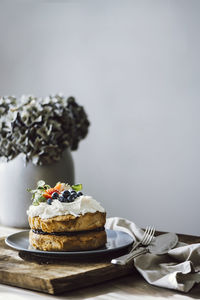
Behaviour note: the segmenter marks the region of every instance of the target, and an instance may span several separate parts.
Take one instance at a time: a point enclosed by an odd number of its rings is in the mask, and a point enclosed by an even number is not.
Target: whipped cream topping
[[[53,200],[51,205],[47,204],[46,202],[42,202],[38,205],[37,206],[33,205],[30,206],[27,212],[28,216],[31,217],[39,216],[40,218],[45,219],[61,215],[65,215],[70,214],[76,216],[83,215],[86,213],[94,213],[97,211],[101,212],[105,212],[104,208],[94,199],[90,196],[83,195],[79,197],[73,202],[69,203],[65,203],[61,202],[58,200]]]

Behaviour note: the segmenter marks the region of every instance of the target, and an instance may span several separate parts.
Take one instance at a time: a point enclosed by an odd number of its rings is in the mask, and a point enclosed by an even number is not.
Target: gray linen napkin
[[[190,245],[182,243],[178,243],[176,247],[172,249],[165,255],[156,255],[148,253],[140,256],[134,259],[134,263],[135,267],[141,274],[147,282],[153,285],[166,288],[178,290],[184,292],[188,292],[194,285],[196,283],[200,282],[200,243]],[[108,218],[106,222],[106,228],[111,229],[123,231],[129,234],[133,237],[135,241],[140,240],[143,235],[143,230],[139,228],[136,224],[128,220],[121,218],[116,217],[112,218]]]

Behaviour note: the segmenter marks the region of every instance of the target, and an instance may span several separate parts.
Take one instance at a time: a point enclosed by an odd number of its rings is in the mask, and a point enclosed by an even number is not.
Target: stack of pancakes
[[[71,214],[56,216],[51,218],[43,219],[38,216],[34,217],[29,217],[29,223],[31,228],[29,236],[29,241],[32,246],[37,249],[45,251],[75,251],[90,250],[99,248],[105,245],[106,241],[106,234],[104,226],[106,221],[106,213],[97,211],[94,213],[87,213],[76,216]]]

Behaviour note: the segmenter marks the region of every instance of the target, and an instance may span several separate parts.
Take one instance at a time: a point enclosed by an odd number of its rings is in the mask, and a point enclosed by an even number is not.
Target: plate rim
[[[99,254],[113,252],[121,250],[127,248],[133,243],[134,243],[134,240],[132,236],[126,232],[118,230],[109,229],[105,229],[107,234],[110,231],[115,232],[119,232],[125,235],[128,235],[130,239],[130,241],[128,244],[120,246],[115,248],[105,249],[99,249],[80,251],[65,251],[67,252],[61,251],[46,251],[34,249],[33,250],[29,249],[21,248],[22,247],[17,247],[10,242],[9,239],[12,238],[12,237],[23,233],[26,234],[31,230],[29,229],[25,230],[22,230],[9,235],[9,236],[6,237],[5,240],[6,245],[16,250],[30,253],[46,256],[64,256],[86,255],[91,254],[91,255],[95,254]]]

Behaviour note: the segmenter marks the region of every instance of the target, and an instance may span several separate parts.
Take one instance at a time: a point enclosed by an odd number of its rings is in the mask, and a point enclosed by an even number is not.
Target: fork
[[[131,250],[128,254],[121,256],[117,258],[112,259],[111,262],[113,264],[117,264],[124,265],[131,261],[134,255],[134,250],[140,246],[140,245],[147,246],[150,244],[154,236],[155,231],[155,227],[153,226],[147,226],[145,231],[141,240],[135,243],[134,244]]]

